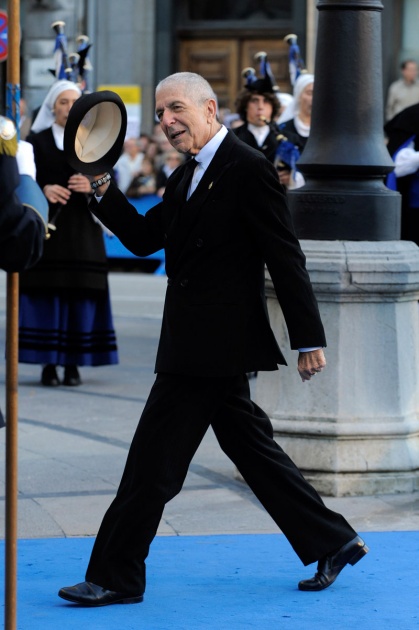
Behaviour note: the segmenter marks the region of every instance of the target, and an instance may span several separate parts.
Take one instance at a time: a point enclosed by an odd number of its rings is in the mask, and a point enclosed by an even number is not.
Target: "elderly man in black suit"
[[[285,362],[269,324],[264,292],[264,265],[268,267],[288,327],[292,348],[299,349],[298,371],[304,382],[325,368],[325,336],[302,252],[293,230],[285,195],[273,165],[258,151],[247,146],[218,122],[216,115],[216,98],[209,84],[199,74],[177,73],[161,81],[156,88],[156,113],[165,134],[178,152],[192,156],[169,177],[162,202],[141,217],[116,187],[100,174],[91,211],[135,254],[144,256],[165,247],[168,284],[156,365],[156,378],[132,443],[118,493],[101,523],[84,582],[60,589],[59,595],[68,601],[91,606],[142,601],[146,583],[145,561],[166,503],[180,491],[191,460],[210,424],[224,452],[230,457],[305,565],[318,561],[316,576],[298,583],[301,590],[321,590],[331,585],[346,564],[354,564],[368,552],[366,545],[342,516],[330,510],[275,441],[269,417],[251,400],[246,372],[275,369]]]

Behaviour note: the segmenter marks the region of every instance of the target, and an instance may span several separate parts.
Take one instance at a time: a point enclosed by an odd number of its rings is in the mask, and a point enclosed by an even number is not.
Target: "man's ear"
[[[215,99],[208,99],[207,104],[208,119],[210,123],[211,122],[216,118],[217,110],[217,103]]]

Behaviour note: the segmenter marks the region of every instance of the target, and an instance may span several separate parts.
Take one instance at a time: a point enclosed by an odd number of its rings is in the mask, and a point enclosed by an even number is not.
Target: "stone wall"
[[[109,84],[128,85],[140,85],[142,89],[142,131],[151,132],[154,124],[154,95],[155,79],[154,75],[155,43],[155,0],[120,0],[116,2],[101,2],[97,0],[41,0],[41,2],[26,2],[22,13],[22,50],[23,64],[21,80],[22,91],[31,111],[40,105],[53,79],[48,69],[53,67],[53,52],[55,40],[55,33],[50,27],[54,21],[61,20],[66,23],[65,29],[69,52],[74,52],[78,49],[74,39],[81,34],[87,34],[93,44],[89,56],[93,66],[92,79],[93,90],[98,85]]]

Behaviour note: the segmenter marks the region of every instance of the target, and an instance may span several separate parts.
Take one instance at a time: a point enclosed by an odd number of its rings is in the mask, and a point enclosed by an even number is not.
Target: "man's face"
[[[60,126],[65,127],[70,109],[79,97],[78,93],[72,90],[64,90],[58,97],[55,102],[54,107],[55,122]]]
[[[413,82],[416,80],[418,73],[418,69],[417,64],[413,62],[410,62],[406,64],[404,69],[402,70],[402,74],[405,80],[409,83]]]
[[[169,84],[159,88],[156,92],[156,113],[162,129],[172,146],[181,153],[185,154],[196,155],[200,150],[211,138],[219,127],[215,117],[216,111],[216,104],[214,99],[208,99],[203,104],[197,105],[186,95],[182,85]]]
[[[270,102],[262,95],[255,95],[257,94],[251,96],[247,106],[246,115],[247,122],[252,124],[256,126],[261,126],[265,125],[271,121],[273,108]]]
[[[124,144],[124,150],[129,156],[134,157],[138,154],[139,150],[138,145],[135,139],[127,139]]]

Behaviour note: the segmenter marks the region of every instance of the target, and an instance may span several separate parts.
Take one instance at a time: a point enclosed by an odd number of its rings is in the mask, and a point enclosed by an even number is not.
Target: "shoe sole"
[[[345,564],[333,580],[326,584],[325,585],[314,588],[307,587],[303,584],[299,583],[298,587],[300,591],[309,592],[318,592],[324,590],[332,585],[340,574],[347,564],[353,566],[363,558],[369,551],[368,547],[364,542],[363,546],[359,546],[359,548],[355,549],[353,554],[347,560]]]
[[[352,564],[350,565],[353,566],[363,558],[369,551],[369,549],[365,543],[364,544],[364,545],[357,550],[350,560],[348,560],[348,564]]]
[[[112,601],[100,603],[90,602],[81,602],[71,598],[71,596],[68,596],[64,593],[58,593],[61,598],[72,603],[76,604],[80,606],[89,607],[99,607],[108,605],[119,604],[132,604],[139,603],[143,602],[144,597],[143,595],[132,597],[119,599]]]

